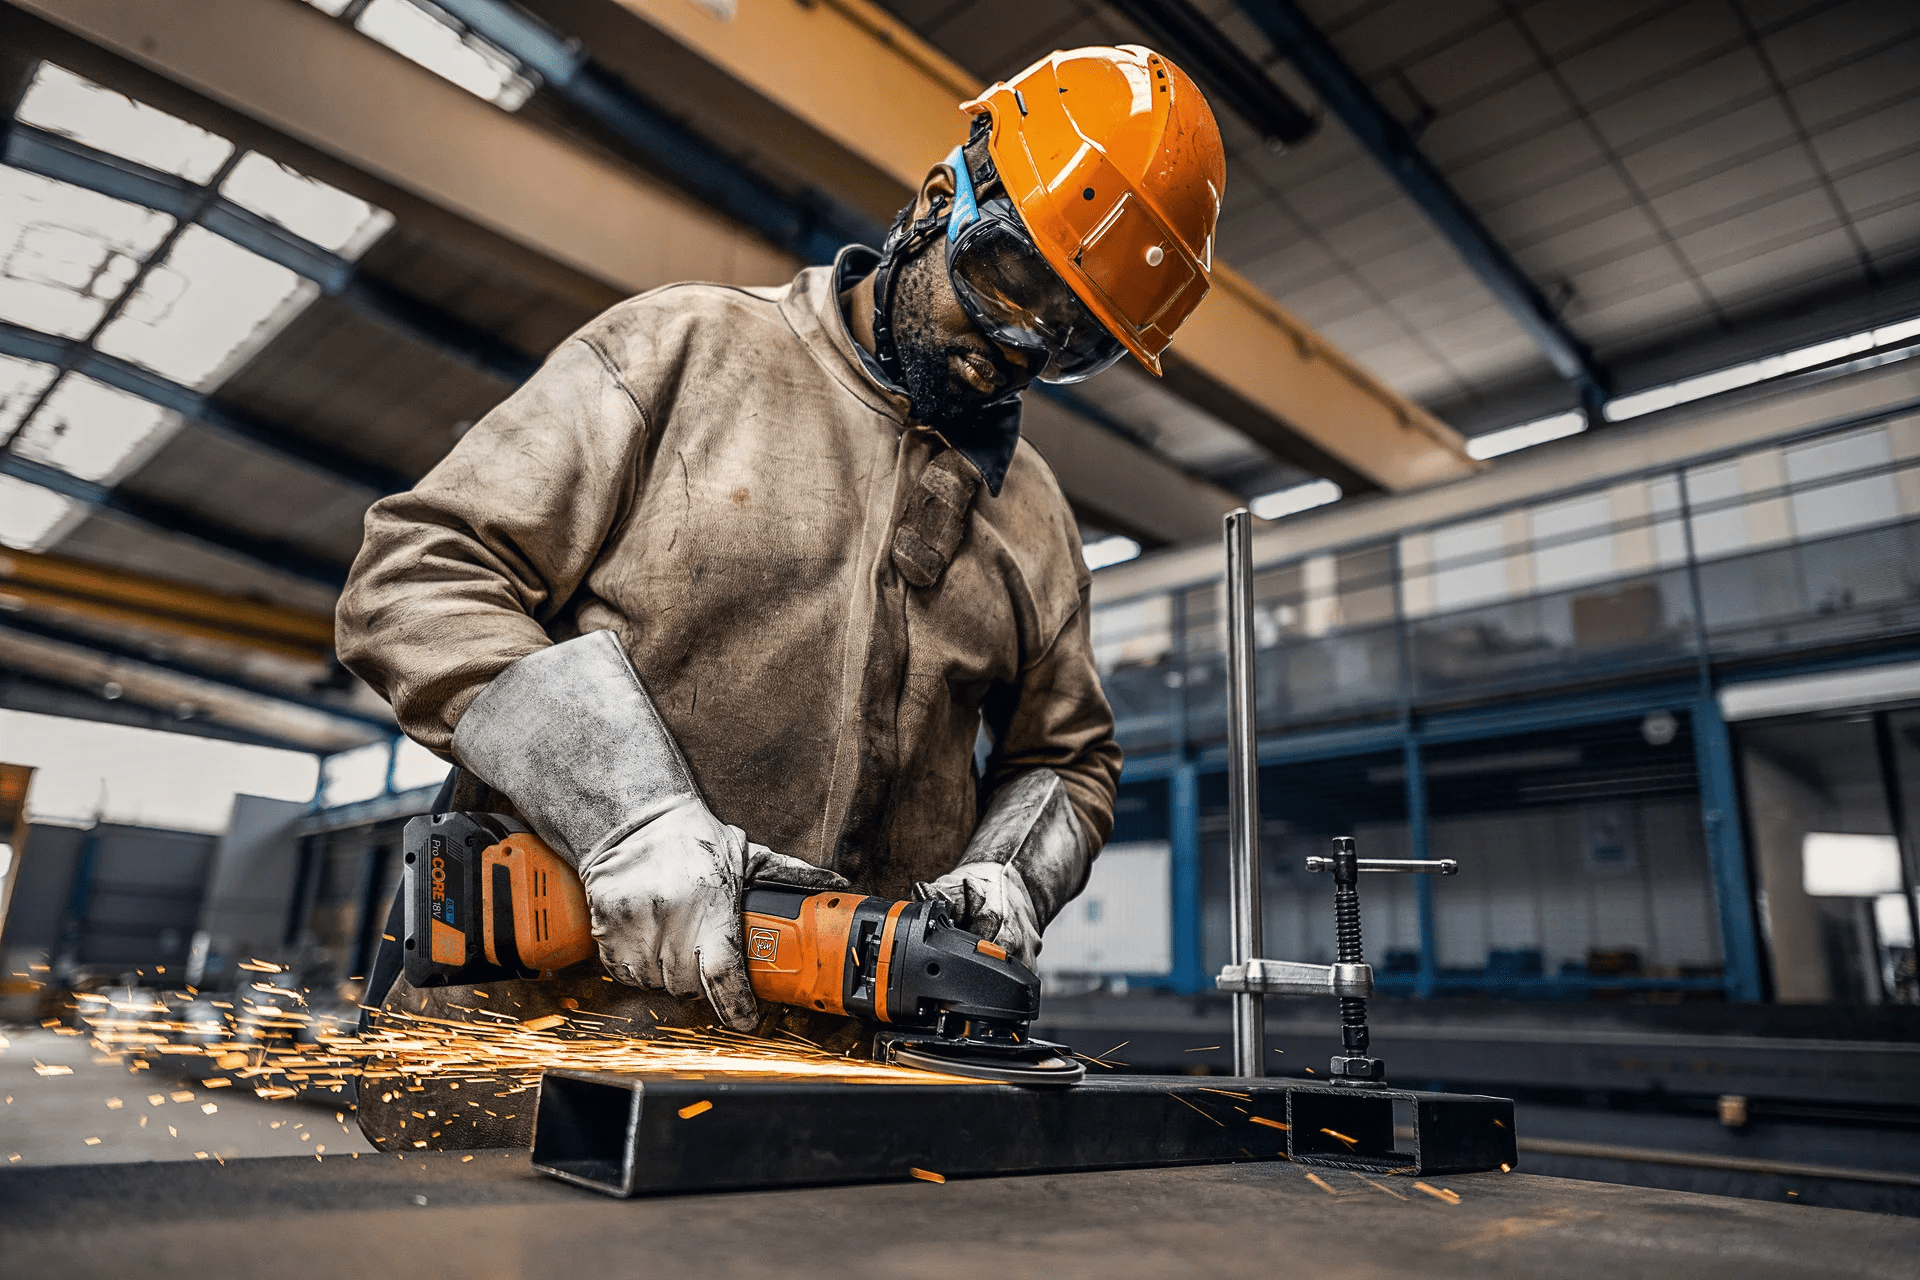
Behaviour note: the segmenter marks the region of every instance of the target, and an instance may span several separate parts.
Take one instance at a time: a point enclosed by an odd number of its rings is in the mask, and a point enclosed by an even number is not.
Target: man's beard
[[[935,271],[944,271],[944,244],[938,240],[900,266],[893,307],[893,334],[900,382],[909,397],[915,419],[934,430],[963,432],[974,423],[982,407],[1005,396],[1008,388],[1019,383],[1020,374],[990,342],[983,349],[959,344],[944,345],[930,318],[935,306]],[[1001,376],[1000,390],[984,395],[953,371],[954,359],[985,354]]]

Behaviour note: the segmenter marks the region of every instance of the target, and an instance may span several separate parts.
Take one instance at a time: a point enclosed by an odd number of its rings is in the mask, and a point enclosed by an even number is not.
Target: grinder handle
[[[485,849],[481,858],[482,922],[485,958],[492,964],[525,970],[552,971],[589,959],[597,953],[585,891],[577,872],[533,833],[517,832]],[[761,1000],[843,1014],[843,972],[850,921],[862,895],[840,891],[816,891],[778,886],[755,886],[743,895],[743,933],[751,988]]]

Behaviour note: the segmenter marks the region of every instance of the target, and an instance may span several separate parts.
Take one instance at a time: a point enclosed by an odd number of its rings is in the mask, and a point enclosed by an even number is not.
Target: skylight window
[[[405,0],[371,0],[355,21],[356,29],[454,84],[509,111],[515,111],[532,95],[533,82],[521,73],[515,62],[485,43],[468,37],[429,12],[428,7]]]
[[[104,151],[204,184],[211,179],[234,149],[230,141],[157,109],[104,88],[51,63],[41,63],[16,113],[16,119]]]
[[[288,270],[197,226],[186,228],[164,262],[155,267],[121,315],[103,331],[96,344],[102,352],[128,359],[187,386],[207,390],[247,357],[317,293],[316,286]]]
[[[65,377],[17,440],[16,450],[21,456],[40,461],[82,479],[109,484],[132,469],[179,427],[179,417],[149,402],[76,373]]]
[[[39,551],[50,545],[64,534],[81,513],[80,505],[65,496],[7,475],[0,475],[0,545],[23,551]]]
[[[1571,411],[1476,436],[1467,442],[1468,455],[1478,460],[1484,460],[1583,432],[1588,428],[1585,416],[1578,411]]]
[[[56,371],[51,365],[0,355],[0,440],[7,439],[19,425],[26,412],[50,383]]]
[[[41,331],[71,338],[85,337],[136,273],[140,263],[173,228],[174,218],[78,187],[0,165],[0,318]]]
[[[1338,484],[1330,480],[1321,479],[1256,497],[1248,503],[1250,511],[1262,519],[1275,520],[1338,501],[1344,494]]]
[[[244,156],[220,187],[223,197],[336,254],[354,261],[393,224],[393,215],[326,183],[306,176],[255,152]]]
[[[1083,545],[1083,559],[1090,572],[1135,559],[1140,555],[1142,548],[1138,542],[1128,537],[1115,535],[1094,540]]]

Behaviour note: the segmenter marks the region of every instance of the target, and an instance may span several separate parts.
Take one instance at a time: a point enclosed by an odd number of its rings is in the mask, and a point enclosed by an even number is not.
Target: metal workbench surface
[[[1286,1162],[614,1200],[533,1175],[523,1153],[481,1152],[467,1159],[455,1153],[0,1170],[0,1257],[9,1276],[146,1280],[360,1276],[493,1280],[498,1277],[733,1276],[794,1280],[999,1274],[1065,1277],[1261,1276],[1302,1271],[1321,1277],[1653,1276],[1701,1280],[1831,1276],[1909,1280],[1920,1252],[1920,1221],[1884,1216],[1514,1174],[1467,1175],[1434,1180],[1460,1197],[1452,1204],[1417,1190],[1407,1178],[1376,1179],[1384,1191],[1349,1173],[1307,1171]]]

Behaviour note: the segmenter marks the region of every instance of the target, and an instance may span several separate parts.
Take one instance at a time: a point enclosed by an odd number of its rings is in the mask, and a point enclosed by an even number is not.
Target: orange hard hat
[[[1153,373],[1175,331],[1209,291],[1214,234],[1225,186],[1225,154],[1215,117],[1193,80],[1161,55],[1136,44],[1059,50],[960,107],[991,118],[989,151],[1003,186],[1041,255],[1101,324]]]

